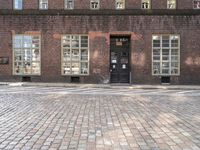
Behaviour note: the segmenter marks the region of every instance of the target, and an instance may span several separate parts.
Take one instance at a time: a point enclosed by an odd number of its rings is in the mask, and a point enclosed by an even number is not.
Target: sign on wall
[[[9,64],[9,58],[7,57],[0,57],[0,65],[4,64],[2,65],[6,64]]]

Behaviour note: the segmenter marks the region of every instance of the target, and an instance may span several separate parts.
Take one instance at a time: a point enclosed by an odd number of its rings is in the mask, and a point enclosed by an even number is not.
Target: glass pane
[[[71,72],[70,67],[71,69],[70,63],[63,63],[63,74],[71,74]]]
[[[162,51],[162,55],[169,55],[169,49],[163,49]]]
[[[154,62],[153,65],[153,74],[160,74],[160,62]]]
[[[171,61],[178,61],[178,56],[171,56]]]
[[[35,48],[39,48],[40,40],[39,42],[39,37],[38,36],[34,36],[32,40],[32,47]]]
[[[160,49],[154,49],[153,51],[153,55],[156,56],[160,56]]]
[[[32,62],[32,74],[40,74],[40,63],[38,62]]]
[[[30,36],[24,36],[23,43],[23,47],[27,48],[31,48],[32,44],[32,37]]]
[[[81,36],[81,47],[88,47],[88,36]]]
[[[171,64],[172,68],[178,68],[178,62],[172,62]]]
[[[170,37],[171,39],[171,47],[178,47],[179,45],[179,39],[178,41],[179,37],[177,36],[172,36]]]
[[[78,48],[79,46],[79,36],[71,36],[71,43],[72,47],[74,47]]]
[[[72,61],[79,61],[79,50],[77,49],[73,49],[72,51],[71,58],[72,56]]]
[[[15,62],[14,65],[14,70],[16,74],[20,74],[23,73],[23,67],[22,62]]]
[[[63,52],[63,61],[70,61],[70,49],[64,49]]]
[[[162,68],[169,68],[169,62],[163,62],[162,64]]]
[[[64,49],[65,47],[69,48],[70,46],[70,36],[64,36],[63,39],[63,45]]]
[[[176,68],[172,68],[171,73],[172,74],[178,74],[178,69]]]
[[[153,47],[160,47],[161,42],[160,37],[161,36],[153,36]]]
[[[162,69],[162,74],[169,74],[169,69]]]
[[[81,61],[88,61],[88,50],[84,49],[82,50],[81,51]]]
[[[39,49],[33,49],[32,52],[32,61],[40,61],[40,56]]]
[[[20,50],[15,50],[14,55],[14,60],[17,61],[22,61],[22,54]]]
[[[24,68],[23,67],[24,71],[24,74],[31,74],[31,63],[29,62],[24,62],[23,66]]]
[[[171,55],[178,55],[178,49],[172,49],[171,51]]]
[[[169,47],[169,36],[163,36],[162,39],[162,47]]]
[[[25,49],[23,53],[23,60],[26,61],[31,61],[31,50],[27,49]]]
[[[17,36],[14,36],[14,48],[22,48],[22,44],[23,36],[19,35],[15,35]]]
[[[79,74],[79,63],[75,62],[73,62],[72,65],[72,74]]]
[[[86,62],[82,63],[81,64],[81,74],[88,74],[88,63],[84,63]]]

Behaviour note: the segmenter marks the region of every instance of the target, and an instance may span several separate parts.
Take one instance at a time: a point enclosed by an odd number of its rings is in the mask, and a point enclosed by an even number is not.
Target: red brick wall
[[[71,77],[61,76],[61,34],[88,34],[90,41],[90,75],[88,76],[81,77],[81,82],[90,83],[107,83],[109,80],[109,73],[110,45],[109,41],[110,35],[122,34],[125,35],[131,35],[131,61],[132,83],[138,83],[153,84],[160,83],[160,78],[151,75],[152,41],[152,34],[160,34],[169,33],[180,34],[181,45],[180,49],[181,53],[181,75],[177,77],[172,77],[172,84],[200,84],[200,78],[199,74],[200,70],[200,45],[199,41],[200,37],[200,31],[199,27],[200,23],[200,16],[46,16],[0,16],[0,57],[2,56],[9,57],[10,61],[9,65],[0,65],[0,81],[7,79],[18,80],[20,77],[12,77],[12,33],[24,34],[28,31],[31,33],[37,32],[41,33],[41,46],[42,60],[41,64],[42,68],[42,75],[38,77],[34,77],[33,80],[36,81],[69,82]]]
[[[180,9],[192,9],[193,7],[193,0],[177,0],[177,8]],[[167,0],[152,0],[151,5],[152,5],[152,9],[166,9],[167,7]],[[90,9],[90,0],[75,0],[75,9]],[[126,0],[126,9],[141,9],[141,0]],[[64,0],[49,0],[49,9],[63,9],[64,7]],[[39,0],[23,0],[24,4],[24,9],[37,9],[39,8],[38,3]],[[101,0],[100,3],[100,8],[103,9],[115,9],[115,0]],[[0,9],[13,9],[12,0],[0,0]]]

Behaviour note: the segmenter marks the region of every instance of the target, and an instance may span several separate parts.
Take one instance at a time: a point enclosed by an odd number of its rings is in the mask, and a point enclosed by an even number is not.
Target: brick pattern
[[[177,8],[180,9],[192,9],[193,7],[193,1],[191,0],[177,0]],[[64,9],[64,0],[49,0],[49,9]],[[75,0],[75,9],[90,9],[90,0]],[[126,9],[141,9],[141,0],[126,0]],[[166,9],[167,7],[167,0],[152,0],[152,9]],[[100,9],[115,9],[115,0],[101,0],[100,3]],[[37,9],[39,8],[38,3],[39,0],[23,0],[24,5],[24,9]],[[0,0],[0,9],[12,9],[13,7],[12,3],[13,4],[12,0]]]
[[[197,96],[176,96],[170,95],[162,96],[140,96],[106,95],[102,95],[103,89],[100,95],[83,95],[73,94],[75,95],[64,94],[59,90],[62,94],[49,94],[48,91],[51,92],[51,88],[46,88],[42,89],[38,87],[27,93],[20,93],[28,88],[17,87],[8,89],[0,94],[0,115],[0,150],[14,149],[16,150],[20,149],[63,150],[108,150],[112,149],[119,150],[180,150],[186,149],[195,150],[200,150],[200,109],[199,111],[200,103]],[[35,94],[40,91],[43,94]],[[67,88],[62,90],[66,92]]]
[[[36,32],[41,34],[41,54],[42,58],[41,65],[41,76],[36,76],[32,77],[32,81],[59,82],[70,82],[71,78],[70,76],[61,76],[61,34],[88,34],[90,42],[90,75],[80,77],[80,81],[83,83],[108,83],[110,79],[109,65],[110,63],[110,35],[129,35],[131,38],[131,70],[132,74],[131,79],[131,83],[160,84],[160,77],[151,75],[152,41],[152,34],[179,34],[180,36],[181,67],[180,76],[171,77],[172,84],[200,84],[199,68],[200,62],[200,44],[198,41],[200,35],[199,24],[200,16],[39,16],[41,15],[36,16],[0,16],[0,56],[9,57],[10,65],[0,65],[0,81],[6,80],[19,81],[20,77],[16,76],[12,76],[12,34],[22,34],[26,33],[33,34]]]

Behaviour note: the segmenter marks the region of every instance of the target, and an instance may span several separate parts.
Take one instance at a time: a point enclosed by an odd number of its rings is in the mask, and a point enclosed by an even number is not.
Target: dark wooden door
[[[111,79],[111,83],[130,83],[130,61],[129,57],[130,57],[129,53],[130,43],[130,38],[128,37],[111,37],[111,41],[110,46],[111,47],[110,52],[110,65]]]

